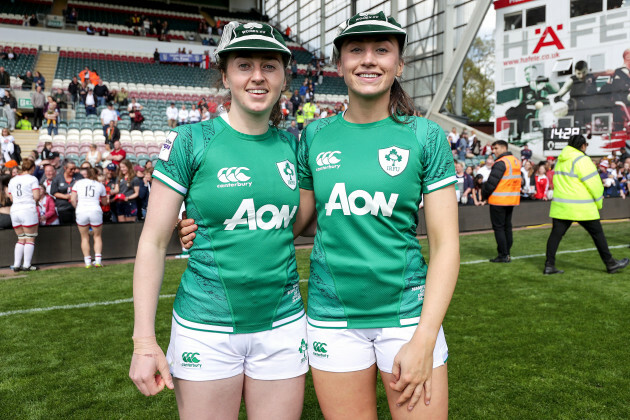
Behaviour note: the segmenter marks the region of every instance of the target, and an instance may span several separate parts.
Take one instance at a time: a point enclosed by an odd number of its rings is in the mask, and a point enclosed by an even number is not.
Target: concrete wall
[[[80,238],[77,227],[73,226],[55,226],[40,228],[33,261],[34,265],[61,262],[79,262],[84,260],[80,248]],[[143,223],[104,224],[103,232],[104,258],[134,258]],[[551,222],[548,217],[550,202],[524,202],[514,210],[513,223],[514,227],[521,227],[544,224]],[[491,229],[489,213],[489,207],[459,206],[459,227],[461,232],[466,232]],[[601,215],[602,219],[617,219],[630,218],[630,199],[605,199]],[[16,237],[12,229],[0,230],[0,267],[7,267],[13,263],[13,250]],[[167,249],[167,255],[180,254],[181,248],[178,240],[174,234]],[[417,231],[418,235],[426,235],[426,225],[424,219],[424,212],[420,209],[419,216],[419,223]],[[295,240],[296,245],[309,245],[313,243],[313,238],[300,237]]]

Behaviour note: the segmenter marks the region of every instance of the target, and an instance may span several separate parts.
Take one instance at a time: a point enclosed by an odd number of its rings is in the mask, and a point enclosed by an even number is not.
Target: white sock
[[[31,265],[31,263],[34,251],[34,243],[32,243],[27,242],[24,246],[24,267],[28,269]]]
[[[24,244],[19,242],[17,242],[15,247],[14,256],[14,267],[20,267],[24,253]]]
[[[102,260],[102,255],[100,254],[95,254],[95,263],[97,264],[101,264]]]
[[[91,256],[86,256],[88,257],[84,257],[85,266],[86,265],[91,265]]]

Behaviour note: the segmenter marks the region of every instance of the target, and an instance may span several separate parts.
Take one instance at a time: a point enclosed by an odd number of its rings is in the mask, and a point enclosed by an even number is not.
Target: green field
[[[459,281],[444,324],[449,350],[450,414],[453,419],[630,419],[630,269],[608,276],[595,250],[558,254],[557,266],[567,272],[563,275],[542,276],[544,257],[536,256],[518,259],[509,264],[472,263],[462,264]],[[127,376],[132,349],[132,264],[119,264],[96,270],[69,268],[33,272],[22,278],[0,278],[0,419],[170,419],[178,417],[174,393],[169,391],[148,398],[141,395]],[[491,233],[461,236],[461,262],[484,260],[495,256],[495,243]],[[512,256],[529,256],[543,253],[549,229],[531,229],[516,232]],[[605,224],[606,235],[616,258],[630,256],[630,221]],[[160,299],[156,327],[159,343],[166,349],[169,337],[172,297]],[[561,244],[560,251],[591,249],[594,245],[583,229],[574,225]],[[185,260],[168,260],[162,295],[175,293]],[[307,385],[303,419],[322,419],[310,380]],[[127,300],[114,304],[10,314],[6,312],[26,309],[116,301]],[[308,279],[308,257],[311,250],[298,250],[300,277]],[[389,418],[383,387],[379,391],[379,418]],[[303,282],[303,297],[308,289]]]

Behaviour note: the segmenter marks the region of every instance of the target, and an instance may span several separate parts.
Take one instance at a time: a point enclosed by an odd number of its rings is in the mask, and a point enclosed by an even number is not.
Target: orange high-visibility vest
[[[488,199],[488,203],[491,205],[506,206],[515,206],[520,204],[521,176],[521,165],[519,160],[512,155],[505,155],[496,161],[495,163],[502,161],[505,163],[506,167],[505,171],[495,190]]]

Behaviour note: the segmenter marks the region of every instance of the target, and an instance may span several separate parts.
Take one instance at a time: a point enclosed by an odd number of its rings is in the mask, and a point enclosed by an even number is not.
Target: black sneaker
[[[13,272],[17,272],[21,271],[21,267],[19,266],[10,266],[10,269],[14,270],[13,271]]]
[[[490,259],[489,262],[496,263],[507,263],[511,262],[511,258],[509,256],[505,257],[498,256],[493,259]]]
[[[562,274],[565,272],[562,270],[560,270],[555,267],[556,266],[550,265],[545,265],[545,267],[543,273],[545,275],[558,274]]]
[[[34,271],[38,270],[38,268],[34,266],[30,265],[32,266],[26,267],[21,267],[21,271]]]
[[[630,260],[628,258],[624,258],[620,260],[615,260],[615,259],[610,263],[606,264],[607,272],[610,274],[616,273],[618,271],[624,268],[629,264]]]

